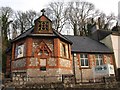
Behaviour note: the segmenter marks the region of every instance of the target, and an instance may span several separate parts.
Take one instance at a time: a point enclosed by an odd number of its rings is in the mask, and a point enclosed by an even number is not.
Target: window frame
[[[80,66],[84,68],[85,67],[89,67],[89,63],[88,54],[81,53],[80,56]],[[82,65],[82,61],[83,59],[83,64],[85,65]],[[85,55],[83,56],[81,58],[81,55]],[[86,62],[87,59],[87,64]],[[86,58],[86,56],[87,56],[87,57]]]
[[[48,31],[49,29],[49,21],[39,21],[38,30],[39,31]],[[43,24],[44,22],[44,26]],[[44,28],[44,29],[43,30],[43,28]]]
[[[25,43],[19,43],[21,44],[16,44],[15,49],[15,59],[23,58],[24,57],[26,52],[25,49]],[[17,53],[21,50],[22,50],[21,53]],[[21,56],[19,55],[22,54]]]
[[[103,65],[104,61],[103,63],[103,55],[101,54],[96,54],[95,57],[96,62],[96,66],[98,66]],[[98,65],[97,63],[98,60]],[[102,60],[102,64],[101,62]]]
[[[63,51],[62,55],[65,57],[66,57],[66,45],[62,43],[62,47]]]

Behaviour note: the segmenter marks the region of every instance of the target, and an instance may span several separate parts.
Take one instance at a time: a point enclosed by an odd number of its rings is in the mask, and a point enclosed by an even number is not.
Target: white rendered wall
[[[113,50],[115,58],[116,66],[118,68],[120,68],[120,36],[116,35],[110,35],[108,36],[102,40],[100,41],[103,43],[107,46],[112,50]]]

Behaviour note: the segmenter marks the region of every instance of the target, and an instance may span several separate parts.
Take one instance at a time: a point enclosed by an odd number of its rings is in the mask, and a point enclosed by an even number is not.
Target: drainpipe
[[[73,52],[73,71],[75,84],[76,84],[76,77],[75,66],[75,61],[74,57],[75,57]]]

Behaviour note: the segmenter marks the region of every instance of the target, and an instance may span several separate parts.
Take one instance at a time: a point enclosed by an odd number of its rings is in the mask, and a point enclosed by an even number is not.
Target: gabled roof
[[[82,53],[113,53],[113,51],[112,51],[106,46],[104,44],[92,39],[88,37],[82,36],[66,36],[68,35],[64,36],[73,42],[72,47],[72,52],[76,52],[77,54],[77,52]]]
[[[34,29],[34,27],[31,27],[31,28],[27,30],[23,33],[19,35],[19,36],[12,40],[12,42],[19,40],[28,36],[35,37],[56,37],[62,39],[62,40],[67,42],[71,44],[72,44],[72,41],[71,41],[58,32],[57,31],[53,29],[53,34],[34,34],[32,33]]]
[[[52,22],[46,15],[42,14],[41,16],[37,18],[34,22],[35,22],[41,18],[43,16],[51,22]]]

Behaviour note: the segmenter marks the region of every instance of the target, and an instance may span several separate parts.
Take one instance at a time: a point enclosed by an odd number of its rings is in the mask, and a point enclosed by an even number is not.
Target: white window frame
[[[104,65],[103,64],[103,55],[101,54],[96,54],[95,56],[96,62],[96,66]],[[98,60],[98,65],[97,63]],[[102,65],[101,63],[102,60]]]
[[[88,55],[87,54],[80,54],[80,62],[81,67],[89,67],[89,64]],[[84,62],[84,66],[82,66],[81,60],[85,61]],[[88,66],[86,66],[86,59],[88,63]],[[83,57],[81,57],[81,55],[83,55]],[[88,56],[86,57],[85,58],[86,55]]]

